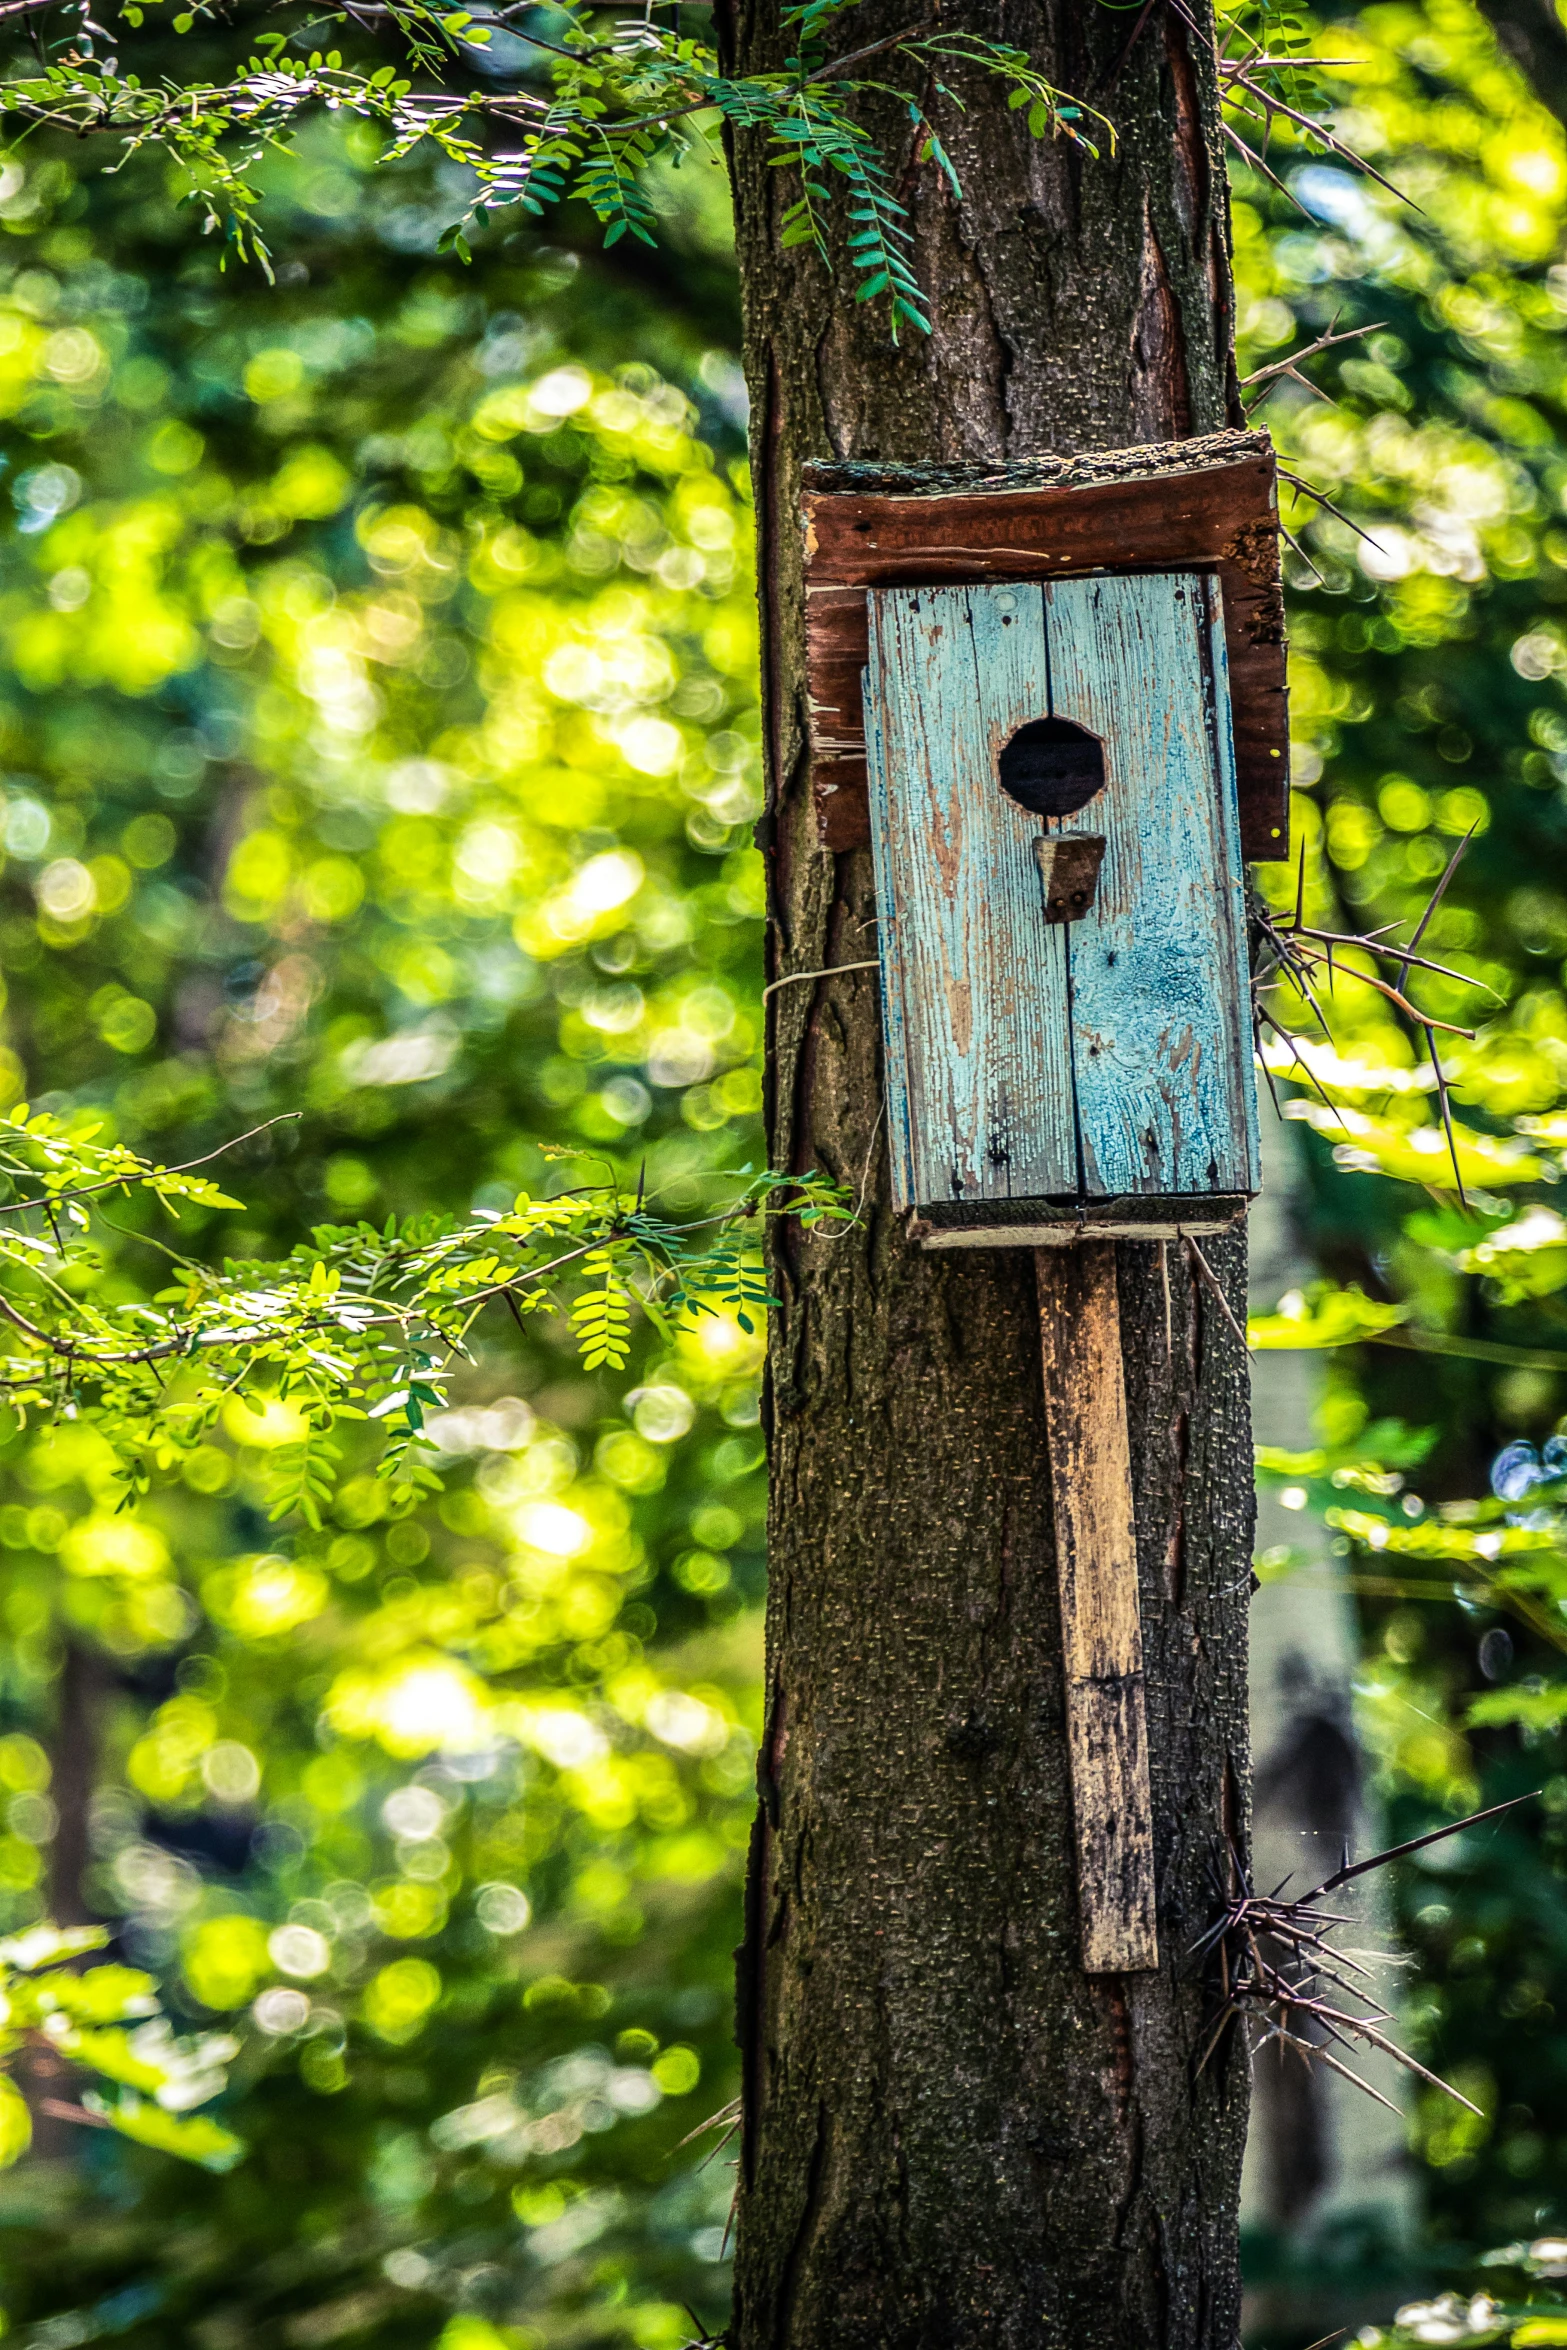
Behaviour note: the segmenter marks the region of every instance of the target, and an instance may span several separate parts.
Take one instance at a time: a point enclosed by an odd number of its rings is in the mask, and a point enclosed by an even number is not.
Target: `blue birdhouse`
[[[1260,1184],[1240,827],[1221,583],[1209,572],[1177,570],[1035,581],[870,587],[863,699],[869,826],[877,892],[887,1095],[895,1204],[916,1211],[927,1246],[1041,1245],[1091,1230],[1150,1238],[1216,1229],[1236,1218]]]

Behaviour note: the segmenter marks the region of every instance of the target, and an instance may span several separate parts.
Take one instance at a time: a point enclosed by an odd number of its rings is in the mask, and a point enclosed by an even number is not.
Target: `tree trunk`
[[[863,973],[784,989],[769,1000],[772,1163],[823,1167],[865,1197],[847,1237],[787,1231],[776,1252],[769,1411],[772,1499],[767,1721],[738,2005],[746,2088],[737,2254],[734,2350],[1231,2350],[1240,2330],[1236,2219],[1248,2069],[1235,2037],[1197,2074],[1206,1994],[1187,1952],[1212,1912],[1226,1842],[1245,1832],[1245,1637],[1252,1503],[1245,1355],[1173,1244],[1118,1247],[1156,1817],[1161,1965],[1157,1972],[1089,1980],[1081,1970],[1034,1268],[1027,1250],[921,1255],[887,1205],[876,981]],[[965,191],[958,203],[927,173],[904,177],[935,332],[891,348],[884,305],[854,306],[849,275],[778,243],[794,180],[744,135],[733,153],[758,513],[768,759],[771,977],[859,961],[875,951],[870,854],[829,855],[816,844],[805,724],[800,469],[809,458],[1010,459],[1186,436],[1235,423],[1226,200],[1211,66],[1171,9],[1113,10],[1077,0],[956,1],[941,21],[1019,44],[1054,82],[1114,117],[1115,157],[1034,141],[989,85],[966,78],[967,111],[934,102]],[[731,0],[720,31],[739,70],[777,68],[790,47],[773,0]],[[869,0],[840,43],[856,50],[910,18]],[[1237,1308],[1244,1302],[1244,1243],[1229,1235],[1208,1252]],[[879,132],[907,141],[907,122],[889,102]]]
[[[68,1634],[64,1642],[64,1660],[58,1685],[56,1726],[52,1744],[51,1792],[57,1810],[57,1825],[50,1856],[48,1916],[60,1926],[75,1926],[93,1922],[86,1903],[84,1882],[90,1858],[89,1814],[101,1760],[104,1709],[109,1693],[102,1654]]]

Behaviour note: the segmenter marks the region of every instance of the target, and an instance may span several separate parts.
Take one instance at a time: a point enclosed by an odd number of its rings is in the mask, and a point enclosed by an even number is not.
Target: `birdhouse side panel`
[[[1106,787],[1076,821],[1104,832],[1106,847],[1094,916],[1070,927],[1072,1061],[1087,1196],[1235,1194],[1255,1190],[1250,1031],[1237,960],[1240,871],[1234,821],[1227,819],[1225,793],[1233,806],[1233,765],[1219,773],[1208,584],[1191,573],[1062,582],[1045,589],[1053,708],[1105,741]]]
[[[893,1129],[896,1205],[1003,1200],[1073,1192],[1079,1179],[1067,1026],[1066,945],[1044,922],[1034,846],[1041,824],[1003,795],[996,781],[997,754],[1018,728],[1049,710],[1042,589],[893,589],[872,594],[866,688],[872,841],[879,911],[889,1118]]]
[[[893,1204],[904,1207],[914,1202],[913,1103],[903,991],[898,979],[902,969],[898,913],[889,878],[888,833],[891,819],[885,787],[885,754],[879,701],[870,689],[871,669],[866,667],[864,692],[868,796],[877,902],[877,928],[884,1066],[884,1090]],[[874,619],[870,639],[874,645]]]
[[[1249,1196],[1261,1192],[1263,1180],[1257,1092],[1255,1023],[1253,1018],[1249,931],[1246,896],[1246,852],[1239,794],[1240,755],[1236,742],[1223,583],[1215,577],[1203,581],[1206,599],[1209,698],[1208,715],[1219,775],[1219,812],[1227,890],[1226,922],[1231,960],[1226,977],[1236,1008],[1238,1074],[1246,1125],[1247,1182],[1238,1187]]]

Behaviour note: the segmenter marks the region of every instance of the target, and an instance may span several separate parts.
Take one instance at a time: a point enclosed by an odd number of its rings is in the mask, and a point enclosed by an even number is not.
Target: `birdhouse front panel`
[[[1175,1217],[1199,1199],[1250,1197],[1259,1181],[1243,889],[1223,628],[1216,582],[1193,572],[870,592],[865,712],[895,1200],[946,1225],[1014,1221],[1018,1203],[1137,1204],[1144,1219],[1163,1200]]]

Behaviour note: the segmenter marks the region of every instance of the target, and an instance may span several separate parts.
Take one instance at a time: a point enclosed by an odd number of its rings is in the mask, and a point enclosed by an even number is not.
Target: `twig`
[[[810,74],[807,79],[810,84],[818,83],[887,50],[920,38],[936,29],[938,20],[930,17],[917,25],[892,34],[825,64]]]
[[[1269,374],[1294,381],[1312,396],[1329,404],[1337,404],[1332,395],[1309,381],[1292,363],[1286,362]],[[1251,400],[1243,403],[1248,415],[1265,395],[1265,389],[1253,395]]]
[[[1496,995],[1488,984],[1417,952],[1472,834],[1458,843],[1408,942],[1396,945],[1388,934],[1399,925],[1390,923],[1356,936],[1309,924],[1305,917],[1305,863],[1302,843],[1294,911],[1287,921],[1278,920],[1264,904],[1253,902],[1250,914],[1270,963],[1256,969],[1252,979],[1254,1026],[1264,1020],[1284,1042],[1327,1106],[1335,1107],[1303,1057],[1297,1038],[1262,1000],[1265,992],[1288,982],[1301,991],[1331,1040],[1331,1024],[1314,986],[1314,975],[1325,970],[1330,991],[1339,973],[1334,950],[1354,951],[1396,967],[1397,981],[1386,980],[1373,971],[1357,970],[1352,975],[1387,999],[1417,1029],[1429,1054],[1455,1188],[1462,1204],[1468,1205],[1447,1080],[1435,1044],[1436,1030],[1470,1037],[1473,1033],[1416,1007],[1405,992],[1412,967]]]
[[[140,1167],[97,1183],[59,1192],[43,1193],[27,1199],[0,1205],[0,1215],[14,1215],[38,1208],[48,1210],[107,1191],[153,1181],[156,1177],[181,1174],[208,1164],[247,1141],[279,1124],[297,1120],[303,1113],[280,1113],[256,1127],[223,1143],[204,1155],[171,1168],[157,1167]]]
[[[1397,200],[1418,212],[1424,210],[1384,175],[1322,124],[1257,85],[1251,78],[1252,66],[1220,59],[1221,97],[1233,103],[1232,91],[1239,89],[1263,109],[1265,121],[1271,129],[1272,116],[1279,115],[1296,125],[1327,150],[1366,174]],[[1190,25],[1192,21],[1178,0],[1170,0]]]
[[[781,988],[842,973],[879,968],[879,957],[817,970],[804,971],[786,975],[766,985],[761,992],[763,1000]]]
[[[1293,472],[1281,467],[1278,471],[1279,478],[1287,482],[1299,492],[1311,498],[1368,544],[1375,547],[1376,542],[1372,535],[1346,515],[1331,499]]]
[[[1280,527],[1281,533],[1292,550],[1311,572],[1319,585],[1325,589],[1327,584],[1319,569],[1301,541],[1281,523]]]
[[[1380,331],[1385,322],[1375,322],[1339,333],[1334,331],[1336,319],[1329,329],[1315,341],[1285,358],[1261,367],[1241,379],[1241,387],[1262,383],[1277,375],[1291,371],[1304,361],[1326,350]]]
[[[1220,127],[1222,135],[1238,150],[1246,162],[1268,180],[1305,219],[1310,219],[1310,215],[1281,177],[1240,137],[1231,124],[1221,119]]]
[[[1188,1232],[1180,1231],[1180,1237],[1184,1248],[1204,1287],[1212,1294],[1231,1330],[1245,1350],[1250,1353],[1245,1332],[1234,1313],[1219,1281],[1197,1241]]]
[[[1301,1899],[1302,1905],[1311,1903],[1336,1890],[1344,1884],[1392,1861],[1445,1840],[1469,1828],[1507,1812],[1523,1803],[1538,1800],[1544,1791],[1543,1787],[1505,1801],[1379,1853],[1358,1863],[1344,1865]]]

